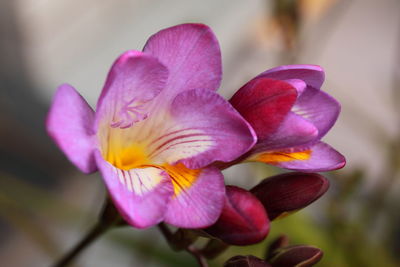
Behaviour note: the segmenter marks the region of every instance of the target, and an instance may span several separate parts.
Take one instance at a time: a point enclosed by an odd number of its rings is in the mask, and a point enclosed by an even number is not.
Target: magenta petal
[[[93,154],[94,148],[94,144],[93,140],[94,134],[93,128],[94,118],[94,113],[92,109],[77,91],[71,86],[67,84],[59,86],[55,95],[49,112],[47,116],[46,127],[48,133],[72,163],[85,173],[90,173],[96,171],[97,169]]]
[[[115,205],[125,220],[132,226],[140,228],[144,228],[152,226],[162,221],[169,202],[173,194],[173,186],[169,177],[163,170],[151,167],[126,171],[118,169],[104,160],[98,150],[95,154],[97,164],[101,172],[110,195]]]
[[[297,79],[303,80],[307,85],[312,87],[316,89],[319,89],[323,83],[325,78],[324,70],[320,66],[314,65],[286,65],[284,66],[280,66],[266,71],[258,75],[257,77],[262,77],[280,80]]]
[[[187,228],[204,228],[209,226],[215,222],[221,213],[224,204],[225,190],[223,175],[219,170],[213,167],[209,167],[200,170],[202,171],[192,185],[173,197],[169,204],[168,209],[165,215],[165,222],[178,227]]]
[[[245,153],[255,144],[256,140],[255,133],[249,125],[231,105],[227,101],[217,94],[209,90],[198,89],[184,92],[178,95],[174,100],[171,106],[171,110],[172,116],[178,125],[182,125],[193,132],[202,132],[202,134],[194,134],[190,135],[191,141],[183,141],[172,147],[168,153],[173,153],[177,151],[182,155],[191,155],[178,161],[195,170],[216,161],[230,162]],[[192,155],[190,150],[198,151],[197,155]]]
[[[310,158],[306,160],[298,160],[279,162],[274,165],[287,169],[308,172],[316,172],[329,171],[339,169],[344,167],[346,162],[345,157],[327,144],[322,142],[319,142],[310,148],[311,152]]]
[[[310,122],[298,115],[292,112],[289,112],[285,119],[275,133],[274,133],[268,138],[264,140],[259,140],[259,143],[254,147],[255,152],[268,151],[274,150],[285,149],[306,144],[316,139],[318,135],[318,129]]]
[[[306,119],[312,123],[317,127],[318,131],[318,135],[317,140],[322,138],[329,130],[333,126],[337,119],[339,115],[341,107],[339,103],[332,97],[326,93],[322,91],[312,88],[307,88],[299,98],[296,103],[292,109],[292,111]]]
[[[275,132],[293,106],[297,98],[297,93],[294,87],[289,83],[282,81],[263,78],[257,78],[252,80],[239,89],[230,100],[230,102],[235,109],[247,120],[256,132],[259,142],[266,140]]]
[[[166,84],[168,76],[168,70],[157,59],[150,55],[137,51],[132,50],[124,53],[114,63],[109,73],[102,92],[98,100],[96,114],[97,123],[104,120],[114,127],[127,128],[147,117],[152,100],[159,94]]]
[[[212,90],[216,90],[220,84],[222,73],[221,58],[221,54],[218,42],[214,34],[208,26],[201,24],[183,24],[162,30],[149,38],[144,48],[144,52],[148,53],[159,59],[162,63],[166,65],[170,72],[170,76],[168,82],[168,93],[172,97],[183,91],[200,88]]]
[[[307,86],[307,85],[303,80],[297,79],[289,79],[284,81],[286,82],[293,86],[297,91],[297,95],[300,96],[305,90]]]

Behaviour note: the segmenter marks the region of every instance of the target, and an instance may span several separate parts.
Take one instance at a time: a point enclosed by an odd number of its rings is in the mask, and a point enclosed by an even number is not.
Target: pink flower
[[[225,191],[223,177],[219,169],[208,165],[215,161],[230,162],[246,152],[256,143],[256,137],[251,127],[230,104],[213,91],[219,87],[221,78],[221,57],[218,43],[213,33],[207,26],[198,24],[184,24],[163,30],[152,36],[146,44],[143,52],[129,51],[121,55],[115,62],[110,71],[97,103],[96,113],[92,110],[86,102],[72,86],[65,84],[60,86],[54,98],[47,120],[47,131],[73,164],[87,174],[99,169],[114,203],[125,220],[133,226],[142,228],[151,226],[163,221],[179,227],[192,228],[206,227],[214,223],[220,214],[224,203]]]
[[[239,89],[229,101],[250,124],[256,132],[258,139],[257,144],[245,155],[234,163],[242,161],[259,161],[288,169],[301,171],[314,172],[333,170],[341,168],[345,165],[345,158],[339,152],[320,140],[334,124],[340,112],[340,104],[328,94],[319,90],[324,80],[324,72],[321,67],[313,65],[289,65],[275,68],[263,72]]]

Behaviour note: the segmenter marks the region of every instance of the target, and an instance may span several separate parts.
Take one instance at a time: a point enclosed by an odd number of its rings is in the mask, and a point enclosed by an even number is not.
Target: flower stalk
[[[112,203],[110,199],[107,198],[104,205],[98,221],[86,235],[72,249],[58,260],[52,267],[62,267],[67,266],[85,249],[106,232],[113,227],[117,225],[121,225],[123,221],[119,214]]]
[[[184,242],[185,246],[183,247],[175,237],[174,239],[174,235],[170,230],[164,223],[159,223],[158,227],[160,231],[168,243],[170,247],[176,250],[184,249],[195,257],[200,267],[207,267],[209,266],[207,262],[206,258],[199,249],[196,248],[192,243],[188,242]]]

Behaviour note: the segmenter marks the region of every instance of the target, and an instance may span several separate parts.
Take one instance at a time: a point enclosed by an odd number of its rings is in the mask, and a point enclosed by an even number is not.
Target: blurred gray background
[[[83,175],[71,165],[46,135],[44,128],[45,115],[57,86],[66,82],[72,85],[94,106],[112,62],[121,53],[130,49],[141,49],[150,35],[164,28],[186,22],[198,22],[207,24],[213,29],[221,45],[224,75],[220,93],[228,98],[248,80],[266,69],[283,64],[319,64],[326,70],[326,81],[322,89],[341,101],[342,111],[340,118],[325,140],[347,157],[346,169],[332,174],[334,192],[340,189],[342,180],[356,174],[362,177],[353,193],[353,199],[344,205],[351,223],[360,206],[371,205],[363,200],[375,197],[381,202],[378,210],[371,208],[377,219],[365,233],[371,234],[371,242],[378,240],[389,246],[388,251],[398,252],[399,230],[393,225],[391,232],[392,240],[387,240],[387,224],[397,224],[398,216],[384,215],[397,212],[400,187],[396,166],[398,161],[400,84],[400,2],[396,0],[306,0],[302,1],[232,0],[206,0],[198,1],[176,0],[85,0],[77,1],[57,0],[0,0],[0,137],[0,221],[1,231],[0,258],[3,266],[47,266],[75,243],[95,220],[103,201],[105,191],[99,174]],[[179,259],[187,260],[190,267],[195,262],[185,253],[170,252],[156,230],[140,230],[122,229],[107,235],[87,250],[78,261],[83,266],[179,266]],[[274,169],[246,164],[226,172],[226,182],[249,188]],[[331,197],[309,210],[311,220],[320,221],[327,217],[320,212],[335,198]],[[346,260],[330,265],[328,252],[320,266],[357,266]]]

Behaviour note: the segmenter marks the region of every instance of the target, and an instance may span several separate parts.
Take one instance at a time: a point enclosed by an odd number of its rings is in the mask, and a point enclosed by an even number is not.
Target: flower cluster
[[[207,26],[199,24],[184,24],[162,30],[151,37],[142,51],[128,51],[122,54],[112,66],[94,111],[71,85],[65,84],[58,88],[47,118],[47,131],[73,164],[85,173],[100,171],[114,204],[125,221],[134,227],[145,228],[163,222],[182,228],[203,228],[206,233],[231,244],[243,245],[258,242],[265,238],[269,230],[269,221],[310,204],[327,190],[328,182],[324,177],[306,172],[326,171],[341,168],[345,163],[344,157],[328,145],[320,141],[337,119],[340,109],[338,102],[320,89],[324,79],[324,71],[317,65],[297,65],[283,66],[263,72],[240,88],[228,102],[215,92],[220,85],[222,73],[220,48],[214,34]],[[258,161],[299,172],[268,178],[249,191],[233,186],[225,187],[222,170],[236,164],[250,161]]]
[[[269,231],[270,221],[280,218],[307,206],[323,195],[329,189],[329,181],[321,175],[315,174],[294,172],[274,176],[265,179],[249,191],[233,186],[226,186],[226,192],[225,203],[221,215],[216,223],[210,227],[203,230],[213,237],[221,240],[228,244],[235,245],[248,245],[260,242],[266,237]]]

